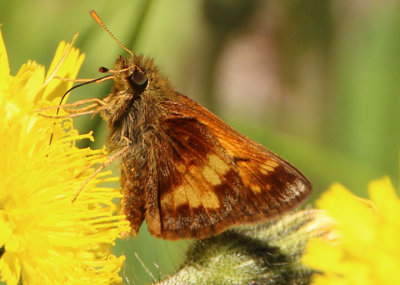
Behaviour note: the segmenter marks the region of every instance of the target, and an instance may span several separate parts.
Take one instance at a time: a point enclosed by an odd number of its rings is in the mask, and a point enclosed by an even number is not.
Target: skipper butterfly
[[[107,123],[109,132],[106,144],[112,154],[112,160],[120,158],[122,197],[121,205],[122,211],[130,222],[131,232],[134,236],[145,219],[150,232],[154,236],[172,240],[190,238],[203,238],[220,233],[232,226],[267,221],[295,208],[308,197],[311,191],[310,182],[293,166],[266,148],[237,132],[208,110],[172,88],[166,77],[161,74],[151,58],[146,58],[135,54],[119,42],[105,26],[95,12],[91,11],[92,16],[132,57],[118,57],[112,70],[100,67],[100,72],[111,73],[100,80],[111,79],[115,82],[111,93],[102,100],[93,99],[91,106],[83,108],[81,113],[99,113]]]

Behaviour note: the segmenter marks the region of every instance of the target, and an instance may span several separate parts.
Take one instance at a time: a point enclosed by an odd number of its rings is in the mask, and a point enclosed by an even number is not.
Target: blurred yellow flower
[[[117,180],[107,172],[101,172],[96,178],[91,180],[75,202],[71,202],[78,189],[94,171],[93,165],[106,160],[105,150],[78,149],[74,143],[80,139],[93,139],[91,135],[79,135],[72,125],[71,120],[52,120],[40,117],[35,114],[36,109],[59,104],[62,95],[70,86],[69,82],[54,79],[55,75],[62,77],[75,78],[84,58],[71,44],[60,43],[48,73],[45,75],[44,67],[30,60],[21,67],[16,76],[11,76],[5,46],[0,31],[0,174],[0,279],[10,285],[18,284],[21,280],[23,284],[105,284],[122,283],[118,274],[125,257],[116,257],[111,252],[111,248],[120,233],[129,230],[124,216],[116,214],[116,206],[112,203],[112,199],[121,195],[118,190],[100,186],[100,183]],[[48,143],[53,133],[52,144]]]
[[[318,239],[313,240],[309,243],[302,261],[310,267],[323,273],[314,275],[312,284],[316,285],[343,284],[349,285],[354,284],[372,285],[399,284],[400,276],[400,201],[389,178],[385,178],[371,182],[368,189],[371,200],[366,200],[355,196],[340,184],[334,184],[317,202],[318,207],[326,210],[328,215],[336,221],[335,227],[338,238],[333,241]]]

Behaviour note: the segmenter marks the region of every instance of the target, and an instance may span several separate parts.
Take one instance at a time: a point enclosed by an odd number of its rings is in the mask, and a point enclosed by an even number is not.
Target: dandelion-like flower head
[[[44,67],[33,61],[29,61],[21,67],[16,76],[10,75],[8,59],[3,39],[0,32],[0,174],[0,247],[1,251],[0,266],[1,280],[11,284],[17,284],[21,279],[24,284],[110,284],[122,282],[118,274],[124,260],[124,256],[116,257],[111,252],[111,247],[120,233],[129,230],[123,215],[116,215],[116,206],[112,203],[112,199],[120,196],[119,190],[102,187],[100,183],[117,180],[107,172],[102,172],[91,180],[75,202],[71,202],[77,191],[94,170],[93,166],[104,161],[107,157],[104,149],[96,150],[76,148],[75,141],[82,139],[93,139],[92,134],[79,135],[74,128],[71,120],[53,120],[38,116],[35,111],[42,108],[59,104],[61,96],[69,88],[71,83],[57,79],[54,76],[75,78],[84,58],[72,45],[64,42],[60,43],[47,75]]]

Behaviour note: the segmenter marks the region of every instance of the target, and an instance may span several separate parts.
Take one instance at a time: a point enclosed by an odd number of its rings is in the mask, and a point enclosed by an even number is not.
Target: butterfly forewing
[[[154,148],[157,166],[157,193],[150,193],[148,201],[152,201],[147,207],[146,218],[151,234],[170,239],[188,238],[192,237],[201,238],[220,233],[232,225],[265,221],[295,207],[309,195],[311,187],[306,178],[292,166],[262,146],[239,134],[207,110],[188,98],[177,93],[175,97],[162,103],[165,116],[160,118],[161,135],[155,138]]]

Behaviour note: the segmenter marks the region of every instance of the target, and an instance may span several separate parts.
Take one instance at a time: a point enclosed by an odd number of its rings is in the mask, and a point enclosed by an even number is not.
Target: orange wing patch
[[[193,173],[188,174],[184,175],[183,183],[175,188],[174,190],[166,193],[161,197],[161,203],[164,204],[170,205],[177,210],[180,206],[189,205],[190,208],[194,208],[203,207],[206,209],[217,209],[221,206],[218,198],[211,187],[207,187],[207,184],[201,184],[205,188],[200,189],[198,184],[196,182],[192,177]],[[204,178],[210,182],[205,175]],[[213,170],[207,166],[207,169]]]
[[[260,166],[260,172],[265,175],[267,175],[275,170],[275,168],[279,166],[279,164],[271,157],[267,160],[261,163]]]

